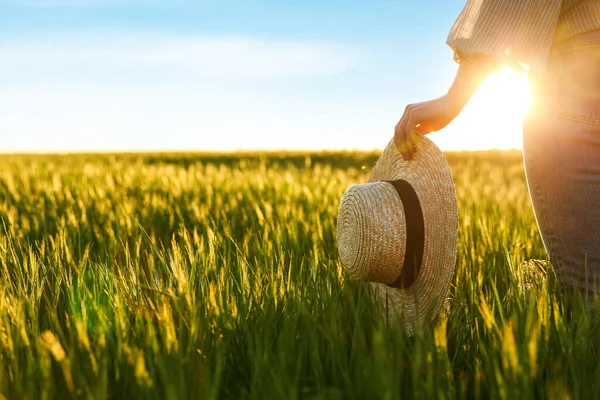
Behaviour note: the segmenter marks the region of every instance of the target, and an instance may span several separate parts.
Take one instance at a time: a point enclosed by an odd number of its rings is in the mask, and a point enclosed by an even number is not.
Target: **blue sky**
[[[464,4],[462,0],[381,1],[337,0],[258,1],[52,0],[0,0],[0,151],[159,150],[214,150],[295,148],[300,149],[383,148],[392,135],[393,128],[406,104],[440,96],[448,89],[457,67],[452,60],[452,52],[444,43],[448,32]],[[476,108],[433,138],[443,148],[520,147],[516,123],[499,125],[481,117],[482,108]],[[490,125],[496,126],[496,131],[481,133]]]

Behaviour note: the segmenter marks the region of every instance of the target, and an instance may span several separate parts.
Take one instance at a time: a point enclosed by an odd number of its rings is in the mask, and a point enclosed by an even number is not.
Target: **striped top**
[[[455,58],[457,62],[472,54],[484,54],[502,59],[506,62],[520,65],[527,69],[544,69],[552,44],[579,34],[600,28],[600,0],[469,0],[451,30],[446,43],[455,51]]]

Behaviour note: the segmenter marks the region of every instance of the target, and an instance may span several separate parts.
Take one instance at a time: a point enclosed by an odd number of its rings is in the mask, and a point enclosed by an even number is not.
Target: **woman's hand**
[[[463,102],[449,95],[445,95],[437,99],[429,101],[408,105],[405,109],[404,113],[400,120],[395,127],[395,134],[394,139],[397,147],[405,160],[411,160],[413,155],[417,149],[418,134],[426,134],[437,131],[447,126],[450,122],[456,118],[464,106]]]
[[[475,54],[465,58],[460,63],[455,79],[447,94],[437,99],[407,106],[402,117],[396,126],[394,139],[397,147],[405,160],[410,160],[417,149],[418,134],[426,134],[437,131],[445,127],[457,116],[485,78],[498,69],[501,64],[498,60],[479,54]]]

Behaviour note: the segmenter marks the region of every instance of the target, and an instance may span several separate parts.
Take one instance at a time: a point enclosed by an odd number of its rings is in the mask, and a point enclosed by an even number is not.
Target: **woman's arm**
[[[437,131],[445,127],[461,112],[465,105],[480,85],[487,77],[498,69],[501,64],[493,58],[485,55],[473,55],[461,61],[454,81],[446,95],[433,100],[415,104],[411,104],[406,107],[403,115],[395,128],[395,143],[405,160],[410,160],[417,149],[417,134],[426,134]]]
[[[492,58],[484,55],[473,55],[462,61],[459,66],[454,81],[447,94],[434,100],[407,105],[404,114],[396,126],[394,137],[397,146],[405,160],[410,160],[417,149],[417,134],[425,134],[438,131],[447,125],[458,116],[473,94],[481,84],[489,75],[498,70],[500,63]]]
[[[562,6],[563,0],[518,0],[509,1],[487,0],[469,0],[453,26],[446,42],[455,52],[455,58],[460,61],[458,72],[452,85],[447,94],[437,99],[407,106],[402,117],[395,128],[395,142],[405,159],[410,159],[416,150],[418,134],[425,134],[439,130],[447,125],[457,116],[485,78],[503,65],[527,65],[531,71],[542,70],[545,65],[555,33]]]

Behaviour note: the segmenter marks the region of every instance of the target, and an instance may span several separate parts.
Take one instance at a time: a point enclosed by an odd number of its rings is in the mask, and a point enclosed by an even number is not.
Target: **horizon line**
[[[87,155],[134,154],[188,154],[192,153],[199,154],[233,154],[266,153],[272,154],[277,153],[342,153],[346,152],[359,153],[365,153],[380,152],[384,150],[383,146],[382,148],[324,148],[320,149],[310,148],[290,148],[272,149],[268,148],[234,149],[140,149],[132,150],[128,149],[88,150],[34,150],[0,151],[0,156],[19,155]],[[444,153],[471,153],[494,152],[522,152],[522,149],[516,148],[510,148],[506,149],[498,148],[490,148],[488,149],[439,149]]]

